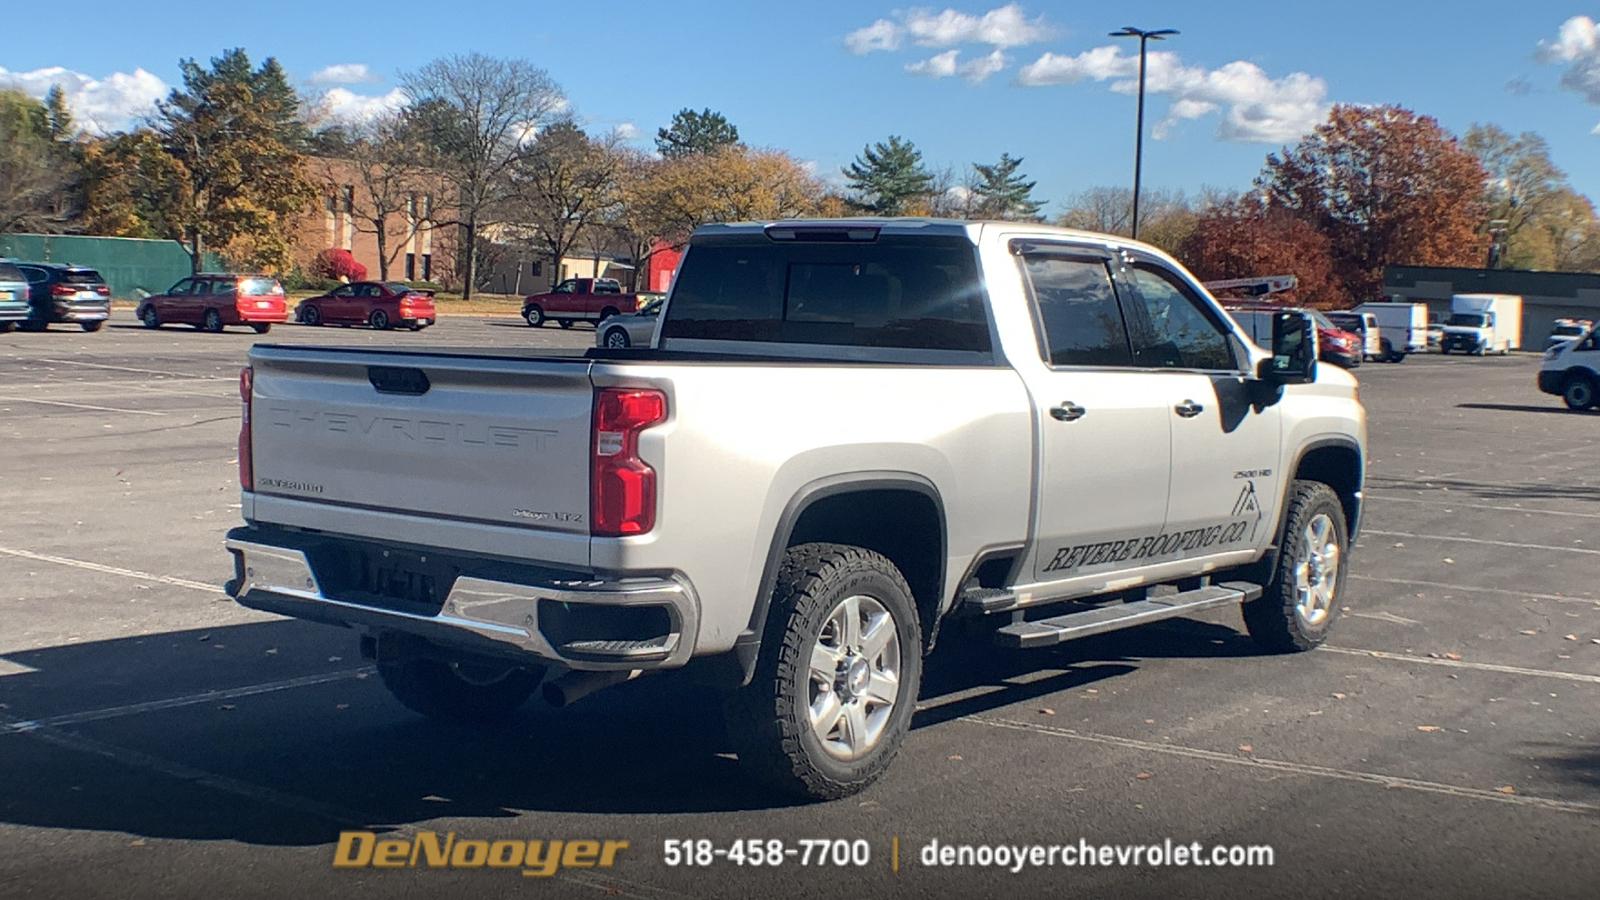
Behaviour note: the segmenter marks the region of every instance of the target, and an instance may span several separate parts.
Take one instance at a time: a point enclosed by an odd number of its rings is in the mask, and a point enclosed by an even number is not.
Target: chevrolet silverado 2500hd
[[[556,705],[638,674],[683,667],[727,688],[727,715],[741,761],[762,780],[812,799],[844,796],[874,781],[892,759],[911,721],[924,657],[949,619],[986,617],[999,644],[1031,648],[1227,604],[1240,604],[1251,636],[1268,651],[1306,650],[1321,642],[1338,611],[1350,547],[1362,513],[1366,422],[1351,375],[1316,363],[1316,331],[1304,313],[1281,312],[1258,348],[1184,269],[1157,249],[1124,239],[1020,223],[863,219],[709,225],[694,232],[651,346],[559,358],[530,351],[256,346],[241,377],[243,525],[227,535],[237,573],[228,590],[247,607],[353,628],[390,690],[406,706],[436,718],[486,720],[507,716],[538,687]]]

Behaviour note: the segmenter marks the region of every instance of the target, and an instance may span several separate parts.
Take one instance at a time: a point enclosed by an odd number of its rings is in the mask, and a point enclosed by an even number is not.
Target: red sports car
[[[431,291],[413,289],[402,282],[363,281],[343,285],[325,294],[300,301],[295,310],[295,320],[306,325],[337,324],[344,325],[365,324],[375,329],[387,329],[401,324],[415,331],[435,323],[437,319]]]

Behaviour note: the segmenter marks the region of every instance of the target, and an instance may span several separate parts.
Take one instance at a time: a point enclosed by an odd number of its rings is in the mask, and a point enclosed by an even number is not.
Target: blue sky
[[[1052,215],[1074,191],[1131,181],[1134,105],[1128,79],[1138,42],[1106,37],[1121,26],[1179,29],[1152,57],[1143,182],[1154,189],[1246,188],[1270,153],[1314,125],[1331,102],[1396,103],[1435,117],[1457,134],[1475,121],[1543,134],[1575,188],[1600,202],[1600,0],[1524,0],[1518,3],[1347,0],[1339,5],[1228,0],[1102,4],[1049,2],[908,5],[824,0],[795,4],[701,1],[592,3],[479,0],[469,3],[351,0],[340,4],[287,0],[269,6],[174,0],[142,5],[89,0],[66,6],[29,3],[7,13],[9,34],[69,34],[71,39],[7,41],[0,48],[0,79],[41,96],[51,83],[64,84],[83,118],[116,128],[176,82],[179,57],[207,58],[239,45],[257,59],[276,55],[304,93],[360,110],[394,98],[395,74],[439,56],[470,51],[529,60],[548,71],[592,132],[619,129],[644,147],[679,108],[710,108],[726,114],[748,144],[788,150],[831,180],[866,144],[896,133],[916,143],[930,165],[956,167],[1017,155]]]

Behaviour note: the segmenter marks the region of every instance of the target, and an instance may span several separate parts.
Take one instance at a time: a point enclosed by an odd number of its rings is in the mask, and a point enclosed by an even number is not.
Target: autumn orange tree
[[[1249,195],[1210,206],[1199,218],[1183,242],[1178,255],[1197,276],[1206,281],[1286,274],[1296,275],[1299,284],[1293,292],[1277,295],[1275,299],[1318,308],[1340,308],[1350,305],[1335,278],[1328,238],[1288,210],[1266,206],[1257,196]]]
[[[1327,120],[1295,147],[1269,156],[1258,183],[1270,206],[1288,210],[1327,237],[1335,279],[1352,303],[1380,295],[1385,264],[1472,266],[1481,264],[1487,244],[1477,230],[1483,219],[1482,193],[1485,173],[1476,156],[1465,149],[1436,120],[1397,106],[1334,105]]]

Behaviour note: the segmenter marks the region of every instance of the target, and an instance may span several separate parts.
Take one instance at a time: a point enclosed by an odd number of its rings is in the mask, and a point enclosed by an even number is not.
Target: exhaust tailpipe
[[[628,681],[641,674],[643,670],[616,670],[599,672],[581,671],[571,671],[557,679],[544,684],[542,688],[543,697],[550,706],[557,708],[563,708],[596,691]]]

